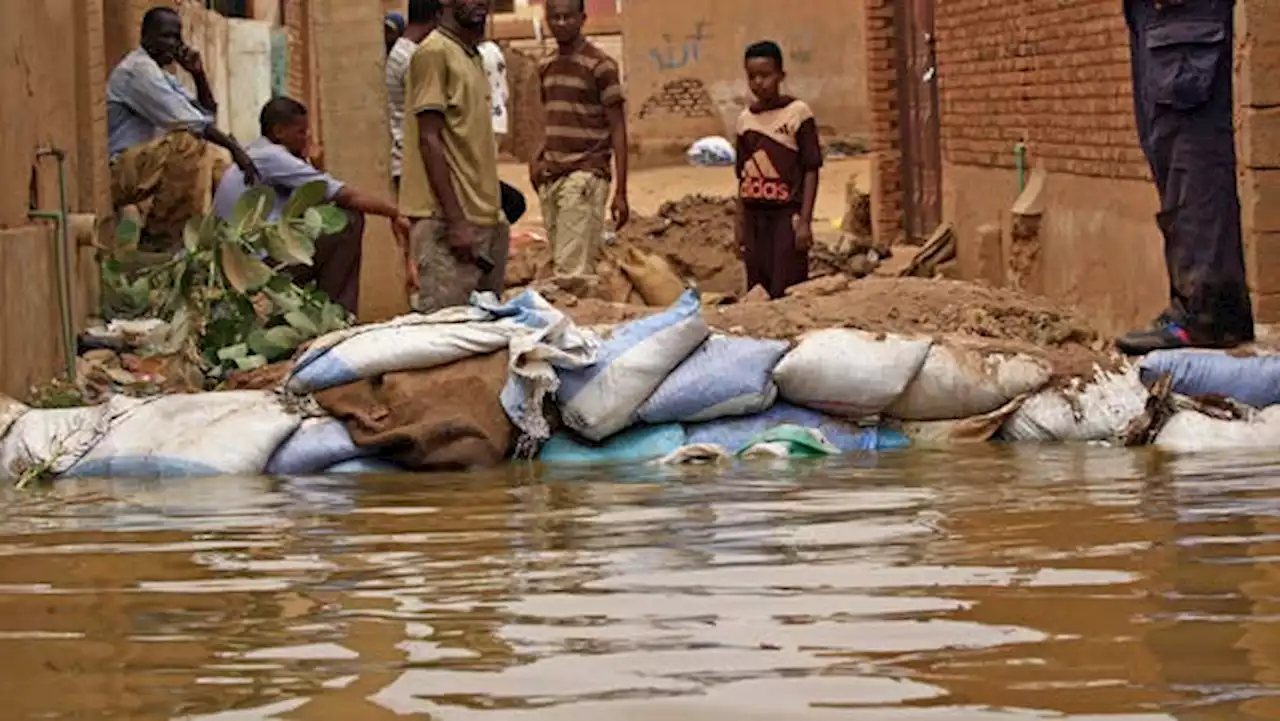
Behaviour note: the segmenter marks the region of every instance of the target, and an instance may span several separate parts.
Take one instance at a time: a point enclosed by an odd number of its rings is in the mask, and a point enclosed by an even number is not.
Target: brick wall
[[[870,127],[869,147],[873,155],[873,230],[879,246],[896,242],[903,229],[903,189],[901,179],[901,146],[899,134],[898,87],[895,33],[896,35],[894,0],[867,0],[866,7],[868,88]]]
[[[1133,117],[1127,32],[1119,4],[1113,0],[937,0],[937,50],[939,63],[943,154],[947,162],[974,166],[1013,167],[1015,143],[1026,142],[1031,162],[1050,171],[1100,177],[1142,179],[1149,175],[1137,141]]]

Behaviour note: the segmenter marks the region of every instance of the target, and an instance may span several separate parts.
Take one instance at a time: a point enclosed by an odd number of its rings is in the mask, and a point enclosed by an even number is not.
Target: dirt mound
[[[916,279],[867,278],[853,282],[845,291],[818,297],[786,298],[770,302],[747,302],[704,309],[704,316],[710,325],[723,331],[763,338],[792,339],[808,331],[834,327],[849,327],[879,332],[938,334],[963,334],[984,339],[991,349],[1026,353],[1048,360],[1059,377],[1089,376],[1096,363],[1108,368],[1116,366],[1115,358],[1094,328],[1079,316],[1044,299],[959,281]],[[626,321],[654,312],[650,308],[562,296],[551,298],[581,325],[607,325]]]

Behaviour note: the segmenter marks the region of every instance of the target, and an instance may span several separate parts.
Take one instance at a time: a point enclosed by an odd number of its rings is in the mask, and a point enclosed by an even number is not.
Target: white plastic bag
[[[946,343],[934,343],[923,365],[904,391],[884,412],[891,417],[909,421],[953,420],[982,415],[1000,408],[1014,399],[1042,388],[1052,375],[1046,364],[1029,356],[984,352],[954,338]]]
[[[562,370],[557,397],[565,424],[590,440],[600,441],[624,429],[632,423],[636,411],[676,367],[688,357],[709,335],[709,330],[700,313],[700,304],[696,295],[690,291],[668,310],[618,327],[608,339],[603,341],[597,361],[583,370]]]
[[[736,148],[728,139],[718,136],[707,136],[699,139],[693,143],[686,153],[687,160],[691,165],[707,167],[714,166],[733,166],[736,159]]]
[[[72,477],[196,477],[230,475],[261,474],[278,446],[292,435],[301,422],[301,417],[286,409],[275,394],[267,391],[229,391],[165,396],[147,399],[113,420],[104,436],[65,473]]]
[[[1171,417],[1156,437],[1155,445],[1164,450],[1183,453],[1248,449],[1273,450],[1280,448],[1280,406],[1270,406],[1246,420],[1222,420],[1191,410],[1180,411]]]
[[[1001,439],[1012,441],[1107,441],[1120,437],[1132,421],[1144,413],[1149,392],[1140,379],[1138,370],[1134,368],[1122,373],[1098,373],[1093,380],[1064,388],[1047,388],[1031,396],[1000,430]]]
[[[797,347],[785,356],[773,372],[782,397],[795,404],[850,418],[857,418],[879,413],[896,400],[920,370],[929,352],[932,340],[846,329],[829,329],[806,334]]]
[[[702,422],[725,417],[750,415],[762,412],[772,406],[779,394],[771,373],[790,346],[788,342],[713,335],[671,373],[637,412],[638,418],[646,423],[655,424],[674,422]]]

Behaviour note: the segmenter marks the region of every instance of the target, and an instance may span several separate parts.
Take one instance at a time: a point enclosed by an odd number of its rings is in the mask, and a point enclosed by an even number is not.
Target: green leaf
[[[272,327],[266,330],[265,335],[268,341],[290,352],[297,348],[305,339],[298,331],[291,327],[286,325]]]
[[[245,343],[240,343],[225,347],[218,350],[216,355],[218,359],[222,361],[243,359],[249,356],[249,346]]]
[[[343,329],[348,326],[348,319],[346,310],[337,304],[329,303],[323,307],[321,314],[320,330],[320,334],[323,334]]]
[[[238,245],[224,244],[221,248],[221,263],[223,273],[228,283],[239,292],[246,293],[254,291],[266,284],[273,278],[273,271],[261,261],[249,254]]]
[[[319,332],[319,325],[309,317],[306,313],[300,311],[285,313],[284,318],[288,325],[299,332],[305,338],[311,338],[316,336]]]
[[[183,229],[183,243],[188,253],[195,254],[199,249],[205,223],[204,217],[193,217],[188,220]]]
[[[321,235],[331,235],[342,231],[347,227],[348,217],[346,213],[336,206],[330,205],[323,205],[313,209],[321,216],[322,224]]]
[[[328,187],[324,181],[311,181],[295,189],[290,198],[284,206],[281,217],[285,222],[301,219],[307,209],[324,202]]]
[[[264,186],[256,186],[246,190],[233,207],[229,221],[230,230],[234,237],[238,239],[254,228],[262,224],[271,211],[274,201],[274,191]]]
[[[307,236],[313,238],[317,238],[323,234],[324,224],[324,219],[320,212],[315,208],[309,208],[304,214],[300,225]]]
[[[286,223],[282,223],[277,226],[266,229],[265,234],[265,247],[272,258],[288,265],[312,265],[314,261],[315,247],[311,239],[295,231]]]
[[[274,360],[290,355],[303,340],[300,334],[290,326],[276,326],[267,330],[257,329],[250,333],[247,341],[250,349],[255,353],[263,356],[270,360]]]
[[[234,361],[239,370],[246,371],[264,367],[268,364],[268,359],[261,355],[250,355],[242,358],[235,358]]]
[[[287,290],[281,292],[270,287],[265,288],[262,292],[272,304],[277,312],[289,313],[301,310],[303,306],[302,300],[298,298],[296,294]]]

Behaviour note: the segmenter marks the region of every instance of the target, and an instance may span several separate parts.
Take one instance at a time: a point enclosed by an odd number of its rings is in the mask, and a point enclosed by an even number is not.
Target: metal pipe
[[[67,381],[75,382],[76,376],[76,343],[72,317],[70,280],[71,272],[70,256],[71,252],[66,163],[66,152],[57,147],[39,148],[36,153],[37,159],[50,156],[56,158],[58,165],[59,211],[45,211],[31,210],[28,215],[33,219],[53,220],[58,226],[58,235],[55,244],[55,278],[58,295],[61,331]]]

